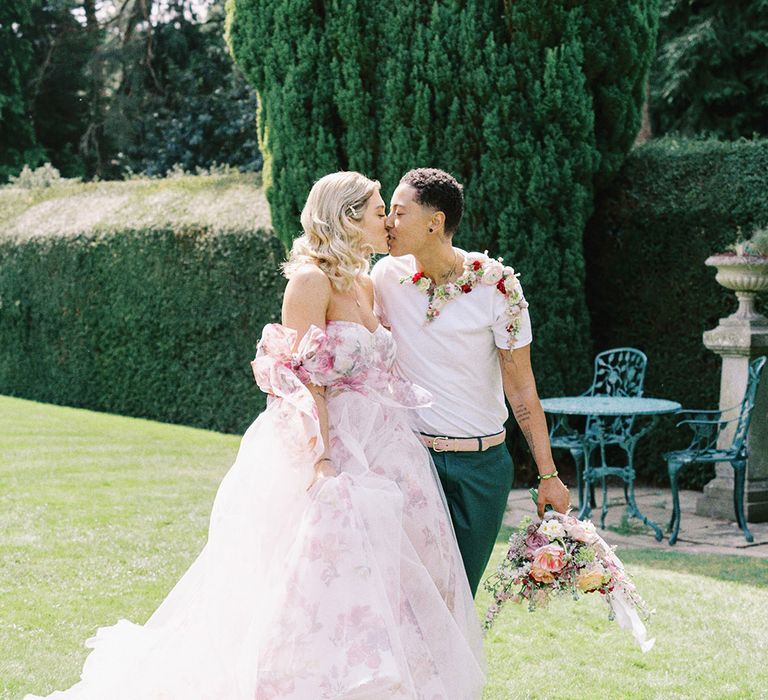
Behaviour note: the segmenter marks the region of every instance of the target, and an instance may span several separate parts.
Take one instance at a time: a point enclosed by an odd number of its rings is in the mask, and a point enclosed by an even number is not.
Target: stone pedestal
[[[755,357],[768,354],[768,320],[757,314],[735,315],[728,318],[722,319],[718,327],[703,334],[704,346],[722,357],[722,368],[719,406],[721,410],[737,407],[723,418],[730,418],[734,416],[743,397],[748,375],[748,363]],[[749,522],[768,522],[768,368],[763,373],[757,394],[748,436],[749,454],[746,476],[744,511]],[[716,477],[705,486],[703,495],[697,501],[696,512],[701,515],[734,520],[733,487],[733,469],[729,463],[718,463],[716,467]],[[730,445],[735,427],[735,422],[720,437],[720,446]]]

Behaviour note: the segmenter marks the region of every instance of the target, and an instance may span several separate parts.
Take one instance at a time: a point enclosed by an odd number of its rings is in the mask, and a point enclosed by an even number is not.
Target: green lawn
[[[0,397],[0,700],[63,687],[75,682],[87,650],[81,644],[97,627],[123,618],[145,620],[192,560],[204,542],[209,511],[218,482],[234,458],[239,438],[210,432]],[[606,619],[607,606],[595,596],[575,604],[559,600],[548,610],[530,614],[523,607],[508,606],[487,638],[489,681],[485,700],[528,698],[638,699],[653,698],[740,699],[768,697],[768,561],[743,557],[693,556],[671,552],[640,550],[621,552],[647,601],[658,610],[650,629],[658,642],[650,653],[643,655],[628,634]],[[477,604],[481,613],[488,601],[482,593]],[[494,556],[504,555],[501,541]]]

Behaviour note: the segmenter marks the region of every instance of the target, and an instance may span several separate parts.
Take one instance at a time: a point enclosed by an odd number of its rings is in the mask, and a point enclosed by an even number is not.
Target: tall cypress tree
[[[340,145],[341,133],[339,116],[334,101],[329,37],[325,29],[324,5],[306,0],[266,0],[259,2],[236,3],[228,0],[228,33],[230,42],[237,48],[240,66],[259,93],[258,127],[260,144],[264,155],[263,181],[271,206],[273,226],[286,243],[300,232],[298,215],[312,182],[328,172],[346,167],[347,158]]]
[[[593,100],[595,144],[600,156],[595,183],[601,188],[618,171],[638,132],[641,121],[646,86],[655,51],[659,12],[659,0],[635,0],[631,2],[616,2],[612,0],[592,0],[581,4],[578,26],[584,53],[582,69],[586,78],[586,86]]]
[[[456,240],[457,245],[502,254],[520,273],[534,312],[538,337],[537,376],[545,393],[575,390],[589,368],[589,325],[584,295],[583,230],[591,211],[594,190],[616,171],[640,127],[643,87],[653,51],[658,0],[632,0],[621,4],[605,0],[578,4],[562,0],[447,0],[396,3],[383,13],[369,0],[319,2],[292,0],[229,0],[229,36],[233,53],[260,94],[262,142],[273,165],[268,192],[276,230],[287,243],[297,230],[298,212],[313,179],[334,169],[355,167],[381,179],[386,191],[394,187],[403,171],[416,166],[438,166],[455,174],[465,185],[467,213]],[[282,10],[291,7],[293,24],[287,25]],[[290,78],[295,72],[303,77],[298,90]],[[277,171],[287,173],[278,184]]]

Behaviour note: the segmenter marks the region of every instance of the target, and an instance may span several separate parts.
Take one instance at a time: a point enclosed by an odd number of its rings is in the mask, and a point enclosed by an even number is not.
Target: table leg
[[[608,512],[609,507],[608,503],[607,480],[604,475],[601,480],[601,489],[602,497],[601,512],[601,516],[600,527],[605,530],[605,519]]]
[[[604,440],[598,438],[597,442],[600,449],[600,466],[593,468],[588,462],[585,466],[585,471],[583,477],[583,490],[585,495],[589,493],[590,486],[598,477],[602,481],[602,497],[600,527],[605,530],[605,518],[609,507],[606,480],[607,476],[616,476],[622,479],[623,483],[627,506],[627,515],[641,520],[647,526],[653,529],[657,541],[661,541],[663,537],[662,529],[641,512],[636,502],[634,484],[636,475],[632,462],[633,444],[629,449],[625,449],[629,465],[625,467],[612,467],[607,464],[606,447]],[[589,517],[591,510],[589,498],[585,498],[578,516],[579,520]]]
[[[583,495],[583,476],[584,468],[583,463],[588,462],[588,455],[581,449],[575,448],[569,450],[575,464],[579,508],[583,503],[584,496]]]
[[[644,524],[652,528],[655,533],[655,539],[660,542],[663,537],[662,529],[654,522],[641,513],[636,503],[634,487],[634,469],[630,478],[628,479],[627,502],[627,512],[629,517],[634,517],[642,520]]]
[[[584,457],[584,467],[582,472],[579,493],[580,503],[580,509],[577,518],[581,520],[588,518],[592,511],[591,502],[592,485],[591,476],[591,456],[593,447],[585,435],[582,439],[582,450]]]

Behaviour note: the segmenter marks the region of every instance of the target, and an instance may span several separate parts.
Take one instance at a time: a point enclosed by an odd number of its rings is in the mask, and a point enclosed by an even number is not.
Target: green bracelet
[[[550,479],[558,476],[558,471],[556,470],[553,472],[548,474],[542,475],[538,475],[537,477],[539,481]]]

